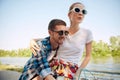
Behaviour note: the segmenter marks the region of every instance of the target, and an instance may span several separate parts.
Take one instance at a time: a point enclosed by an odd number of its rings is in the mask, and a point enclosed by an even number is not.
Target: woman
[[[74,3],[70,6],[68,14],[69,20],[70,20],[69,35],[65,40],[63,44],[60,46],[57,54],[56,57],[57,60],[53,60],[52,64],[53,62],[52,66],[56,66],[54,64],[56,61],[61,64],[57,65],[58,66],[59,66],[63,65],[62,66],[61,68],[58,67],[57,70],[54,70],[57,74],[65,76],[66,78],[73,79],[76,75],[76,80],[78,80],[79,72],[80,74],[81,69],[85,68],[90,60],[91,55],[92,43],[92,39],[93,39],[91,31],[80,27],[80,22],[81,24],[85,16],[86,12],[85,7],[82,3],[78,2],[77,2],[75,3]],[[33,39],[31,42],[31,47],[34,53],[35,53],[34,50],[36,50],[40,47],[37,47],[37,45]],[[82,62],[83,63],[79,64],[83,54],[84,49],[85,47],[85,57]],[[51,63],[50,64],[51,66]]]

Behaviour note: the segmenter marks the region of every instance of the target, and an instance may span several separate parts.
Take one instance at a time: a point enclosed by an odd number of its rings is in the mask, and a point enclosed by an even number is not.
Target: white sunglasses
[[[83,15],[87,14],[87,11],[85,9],[81,10],[80,8],[76,7],[75,7],[70,11],[76,12],[74,13],[78,13],[82,12],[82,14],[85,14]]]

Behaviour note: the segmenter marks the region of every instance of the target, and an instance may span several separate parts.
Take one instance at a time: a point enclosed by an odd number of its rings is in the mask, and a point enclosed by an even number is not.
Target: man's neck
[[[50,38],[50,41],[52,50],[56,50],[57,49],[59,45],[58,44],[54,39]]]

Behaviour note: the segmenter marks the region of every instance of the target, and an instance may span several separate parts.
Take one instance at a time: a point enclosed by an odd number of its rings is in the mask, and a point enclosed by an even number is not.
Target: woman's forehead
[[[75,4],[73,8],[76,7],[80,8],[84,8],[84,5],[80,4]]]

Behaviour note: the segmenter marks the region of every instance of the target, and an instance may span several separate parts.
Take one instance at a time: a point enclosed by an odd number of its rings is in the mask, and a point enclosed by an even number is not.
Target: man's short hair
[[[56,26],[57,25],[62,25],[66,26],[66,22],[60,19],[54,19],[50,21],[48,26],[48,30],[54,30]]]

